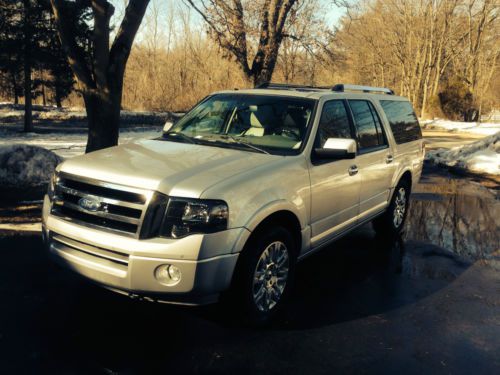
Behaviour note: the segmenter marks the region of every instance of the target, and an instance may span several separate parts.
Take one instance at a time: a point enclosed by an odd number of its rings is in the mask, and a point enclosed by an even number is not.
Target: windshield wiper
[[[178,137],[193,144],[197,144],[197,142],[192,138],[180,132],[172,131],[174,132],[168,132],[163,134],[163,136],[164,138],[169,136]]]
[[[252,144],[248,142],[245,142],[240,139],[238,139],[235,137],[229,134],[225,134],[225,135],[220,137],[223,139],[227,139],[227,138],[231,139],[234,143],[241,145],[244,145],[252,149],[265,154],[270,154],[269,152]]]

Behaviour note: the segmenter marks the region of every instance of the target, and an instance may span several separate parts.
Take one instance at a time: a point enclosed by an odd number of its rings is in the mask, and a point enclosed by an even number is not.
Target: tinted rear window
[[[400,144],[417,140],[422,138],[421,130],[416,116],[413,110],[411,103],[404,101],[381,100],[380,103],[386,115],[393,133],[396,143]]]
[[[361,150],[382,146],[386,144],[379,118],[373,106],[369,101],[361,100],[348,100],[349,104],[352,111],[358,135],[358,145]]]

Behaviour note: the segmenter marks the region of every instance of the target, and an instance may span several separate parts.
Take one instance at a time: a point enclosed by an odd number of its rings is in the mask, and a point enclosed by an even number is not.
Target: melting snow
[[[17,188],[15,189],[35,187],[47,184],[51,174],[54,169],[61,160],[61,158],[52,152],[41,147],[26,145],[17,144],[13,145],[0,145],[0,188]]]
[[[449,150],[441,149],[430,151],[426,154],[426,159],[436,164],[448,166],[481,173],[486,173],[496,175],[500,175],[500,132],[497,133],[467,145],[453,148]]]
[[[421,120],[420,122],[421,126],[425,129],[433,129],[446,131],[453,132],[457,132],[477,134],[484,135],[492,135],[500,131],[500,123],[490,123],[468,122],[461,122],[438,119],[432,120]]]

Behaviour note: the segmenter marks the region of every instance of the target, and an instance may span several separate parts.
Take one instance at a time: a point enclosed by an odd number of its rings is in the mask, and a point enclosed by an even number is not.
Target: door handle
[[[353,176],[357,174],[358,172],[358,167],[355,165],[351,165],[353,166],[349,167],[348,171],[350,176]]]
[[[386,159],[386,163],[390,163],[393,162],[394,159],[392,155],[387,155]]]

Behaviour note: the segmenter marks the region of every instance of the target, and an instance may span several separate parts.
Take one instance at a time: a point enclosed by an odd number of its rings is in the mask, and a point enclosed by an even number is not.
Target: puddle
[[[407,219],[405,234],[405,240],[414,240],[428,242],[451,251],[463,258],[473,260],[488,258],[500,248],[500,201],[498,197],[498,192],[487,188],[479,184],[463,179],[450,179],[443,177],[434,176],[423,179],[412,195],[411,209]]]

